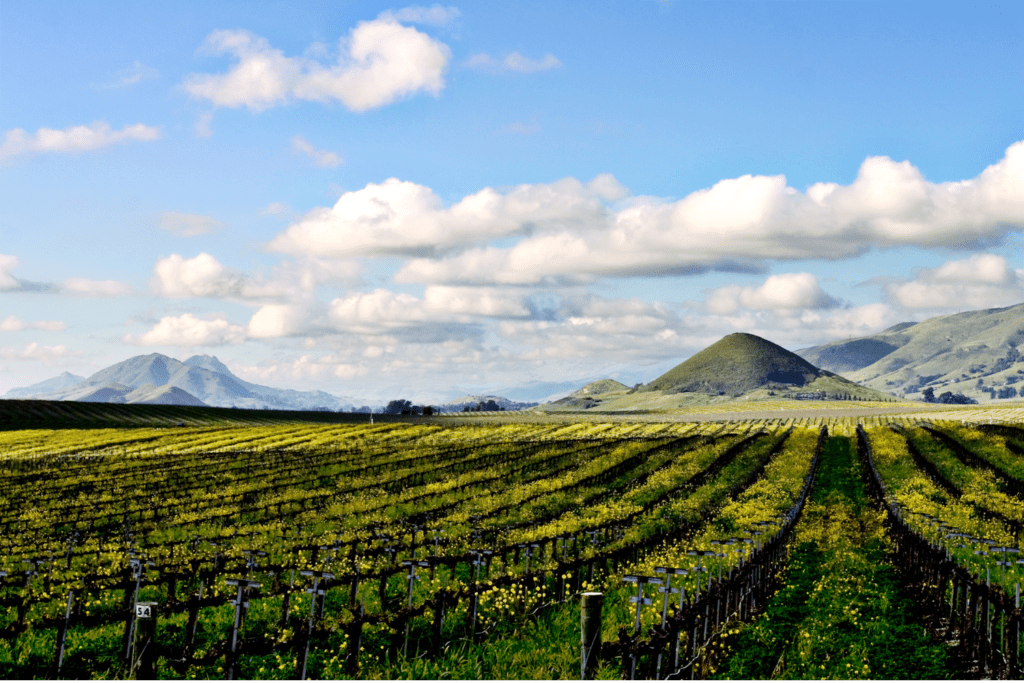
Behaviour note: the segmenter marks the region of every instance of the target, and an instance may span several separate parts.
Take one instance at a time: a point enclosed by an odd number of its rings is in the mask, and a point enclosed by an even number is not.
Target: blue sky
[[[1024,40],[1024,10],[1018,4],[829,2],[694,2],[480,3],[422,7],[375,3],[33,3],[4,3],[0,43],[0,392],[68,371],[85,375],[137,353],[215,354],[244,379],[374,401],[401,395],[424,401],[528,383],[612,377],[628,382],[646,381],[727,333],[750,331],[794,349],[957,310],[1008,305],[1024,300]]]

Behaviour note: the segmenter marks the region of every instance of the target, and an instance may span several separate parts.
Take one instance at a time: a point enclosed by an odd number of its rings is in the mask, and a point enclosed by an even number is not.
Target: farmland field
[[[738,410],[728,420],[668,421],[664,414],[612,420],[516,414],[348,424],[296,422],[64,429],[9,429],[0,435],[0,676],[22,678],[578,678],[584,661],[595,678],[907,678],[1018,677],[1020,546],[1024,532],[1024,435],[1017,409],[900,413],[904,406],[844,406],[860,414],[750,416]],[[592,640],[581,650],[582,593],[603,594],[590,618]]]

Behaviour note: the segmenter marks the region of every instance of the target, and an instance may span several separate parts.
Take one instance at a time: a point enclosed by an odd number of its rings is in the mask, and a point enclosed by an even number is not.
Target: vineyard
[[[1011,421],[950,421],[876,416],[693,422],[447,421],[333,424],[308,423],[0,431],[0,674],[5,678],[373,679],[664,678],[1019,678],[1020,583],[1024,580],[1024,428]]]

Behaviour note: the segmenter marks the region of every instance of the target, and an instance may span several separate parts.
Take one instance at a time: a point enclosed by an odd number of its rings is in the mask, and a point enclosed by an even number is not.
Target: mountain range
[[[810,362],[867,386],[908,398],[919,398],[928,387],[936,393],[948,391],[960,393],[980,401],[1016,398],[1024,384],[1024,304],[1008,307],[966,312],[933,318],[917,323],[901,323],[875,335],[833,342],[801,350],[796,353]]]
[[[322,391],[300,391],[268,387],[248,382],[237,377],[216,357],[205,355],[192,356],[183,362],[158,353],[136,356],[103,369],[86,378],[67,373],[34,385],[10,390],[3,398],[27,398],[94,402],[162,404],[288,410],[353,410],[351,403]]]

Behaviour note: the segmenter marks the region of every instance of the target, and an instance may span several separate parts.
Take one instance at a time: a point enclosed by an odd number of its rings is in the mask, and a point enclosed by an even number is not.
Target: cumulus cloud
[[[608,211],[603,202],[620,198],[628,191],[612,177],[605,174],[587,184],[568,178],[547,184],[521,185],[503,194],[491,188],[486,188],[446,208],[430,188],[393,177],[380,184],[369,183],[364,189],[344,193],[332,208],[316,208],[275,237],[268,245],[271,250],[299,254],[303,253],[339,257],[434,254],[513,235],[525,235],[539,230],[585,232],[605,222]]]
[[[111,298],[129,295],[132,291],[131,287],[124,283],[112,280],[94,280],[83,278],[67,278],[60,288],[60,292],[68,295],[87,298]]]
[[[356,261],[305,257],[276,266],[268,276],[252,277],[225,266],[205,251],[192,258],[186,258],[178,254],[158,259],[154,266],[150,286],[157,294],[171,298],[217,298],[250,301],[290,299],[306,299],[312,296],[319,285],[325,284],[352,286],[359,283],[362,267]]]
[[[314,161],[316,165],[322,168],[335,168],[343,163],[342,157],[336,153],[324,150],[317,149],[309,142],[300,136],[294,136],[291,141],[293,150],[303,153]]]
[[[1012,305],[1024,301],[1024,270],[1012,268],[1004,257],[992,254],[974,254],[967,259],[948,261],[937,268],[919,270],[911,281],[890,283],[886,288],[888,295],[902,307],[911,309],[984,308]]]
[[[821,289],[817,277],[809,273],[790,273],[771,276],[759,287],[732,285],[719,288],[710,292],[706,301],[706,306],[709,311],[720,314],[731,314],[742,308],[757,310],[772,310],[789,309],[793,310],[834,308],[839,305],[838,301]]]
[[[209,234],[224,227],[222,222],[208,215],[173,212],[163,212],[159,218],[159,227],[178,236],[189,237]]]
[[[519,204],[515,213],[506,209],[499,194],[489,188],[448,208],[439,206],[431,191],[416,185],[418,193],[436,202],[427,208],[433,224],[413,238],[400,238],[386,228],[402,211],[378,211],[384,230],[353,230],[360,217],[345,203],[312,212],[270,243],[288,249],[303,240],[331,243],[339,234],[371,235],[377,253],[392,251],[403,242],[407,252],[423,252],[399,271],[397,281],[430,284],[519,284],[590,281],[594,278],[691,274],[710,270],[758,272],[771,260],[840,259],[856,256],[873,247],[908,246],[966,248],[1000,239],[1010,232],[1024,230],[1024,141],[1008,147],[1005,157],[971,180],[931,184],[908,162],[895,162],[885,157],[868,157],[852,184],[818,183],[801,192],[787,186],[783,176],[747,176],[724,180],[674,201],[638,196],[613,208],[592,200],[562,205],[555,221],[549,208]],[[482,246],[481,241],[514,235],[523,237],[509,247]],[[488,211],[460,211],[465,203],[495,207]],[[580,187],[578,181],[564,179],[561,187]],[[397,180],[367,189],[403,185]],[[473,201],[483,197],[498,197],[490,203]],[[366,210],[363,221],[375,215]]]
[[[0,332],[15,332],[29,330],[62,331],[66,328],[64,321],[46,321],[24,322],[15,316],[11,315],[0,321]]]
[[[253,315],[248,324],[247,329],[248,336],[262,339],[287,337],[308,334],[313,331],[316,316],[308,306],[292,304],[269,304],[263,306]]]
[[[75,126],[60,130],[41,128],[32,135],[22,129],[14,129],[4,133],[4,140],[0,147],[0,163],[8,163],[19,157],[42,153],[80,153],[131,141],[151,141],[159,139],[161,135],[159,128],[145,125],[140,123],[115,131],[106,122],[97,122],[87,126]]]
[[[243,276],[226,268],[210,254],[203,252],[190,259],[186,259],[177,253],[158,260],[154,266],[154,277],[151,281],[152,288],[161,295],[173,298],[204,297],[223,297],[236,296],[242,288]]]
[[[181,85],[191,97],[208,101],[216,107],[246,107],[256,112],[298,100],[340,103],[351,111],[362,112],[383,106],[420,92],[438,95],[443,88],[450,52],[446,45],[415,29],[399,23],[400,12],[383,14],[375,20],[361,22],[340,42],[338,63],[326,66],[310,57],[287,57],[263,38],[243,30],[221,30],[210,34],[203,45],[207,53],[231,55],[236,61],[226,74],[192,74]],[[410,12],[422,18],[433,16],[429,10]]]
[[[558,67],[563,64],[555,57],[549,53],[539,60],[530,59],[517,52],[514,52],[499,60],[485,53],[481,53],[473,56],[465,63],[468,67],[484,71],[498,72],[533,73]]]
[[[245,330],[242,326],[232,324],[222,317],[203,320],[189,313],[177,317],[171,316],[163,317],[150,331],[138,336],[126,335],[124,339],[127,343],[146,346],[178,346],[182,347],[213,346],[242,343],[245,339]]]

